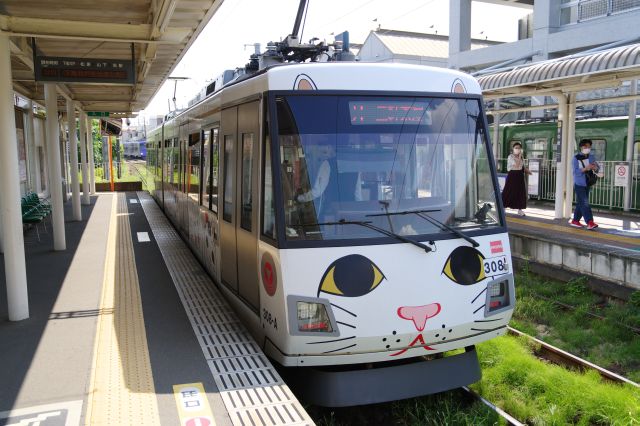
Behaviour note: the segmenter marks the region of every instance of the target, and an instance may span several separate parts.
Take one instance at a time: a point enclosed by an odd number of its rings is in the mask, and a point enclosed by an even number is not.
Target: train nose
[[[427,319],[436,316],[440,312],[441,308],[439,302],[426,305],[418,306],[407,306],[399,307],[397,311],[398,316],[406,320],[411,320],[418,331],[422,331],[426,324]]]

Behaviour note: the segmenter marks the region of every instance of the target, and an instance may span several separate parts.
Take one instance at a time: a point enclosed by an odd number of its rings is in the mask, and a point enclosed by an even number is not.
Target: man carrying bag
[[[573,217],[569,222],[571,226],[579,228],[585,228],[579,221],[584,217],[587,229],[592,230],[599,226],[593,221],[593,217],[589,202],[589,194],[591,187],[597,182],[597,178],[596,172],[599,167],[597,163],[590,154],[592,143],[591,139],[582,139],[579,144],[580,152],[574,156],[573,161],[574,191],[576,195],[576,206]]]

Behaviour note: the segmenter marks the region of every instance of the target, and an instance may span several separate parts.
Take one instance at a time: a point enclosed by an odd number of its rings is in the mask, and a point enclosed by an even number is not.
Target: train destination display
[[[429,103],[424,101],[418,102],[386,101],[349,101],[350,119],[352,125],[401,125],[405,124],[424,125],[430,124],[430,114],[428,109]]]
[[[35,62],[35,79],[38,81],[61,82],[102,83],[134,84],[134,75],[133,62],[130,60],[117,60],[107,59],[55,57],[37,56]]]

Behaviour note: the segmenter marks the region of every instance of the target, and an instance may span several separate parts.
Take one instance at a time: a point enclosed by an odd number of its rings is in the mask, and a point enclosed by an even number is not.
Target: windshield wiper
[[[376,231],[385,235],[416,246],[422,249],[428,253],[434,250],[432,248],[424,244],[412,240],[395,233],[373,225],[368,221],[346,221],[345,219],[341,219],[336,222],[330,222],[320,223],[314,224],[319,226],[324,225],[357,225],[371,229]]]
[[[462,232],[430,216],[426,213],[437,212],[442,210],[440,209],[425,209],[423,210],[411,210],[387,213],[372,214],[366,215],[367,217],[382,216],[403,215],[414,214],[429,222],[438,227],[442,230],[451,232],[460,237],[464,239],[473,245],[473,247],[478,247],[480,244],[474,239],[468,236]]]

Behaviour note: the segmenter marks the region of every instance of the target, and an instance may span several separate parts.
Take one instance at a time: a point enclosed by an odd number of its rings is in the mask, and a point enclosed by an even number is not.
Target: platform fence
[[[616,175],[619,171],[620,161],[600,161],[601,170],[604,176],[598,179],[596,185],[591,190],[589,199],[591,206],[617,210],[622,210],[624,207],[624,187],[616,185]],[[557,170],[557,162],[554,160],[538,160],[540,163],[538,189],[538,195],[529,197],[531,198],[546,201],[555,201],[555,194]],[[627,170],[631,173],[631,198],[630,209],[636,211],[640,210],[640,162],[632,162]],[[499,174],[507,174],[507,160],[503,158],[496,159],[497,170]],[[528,168],[529,160],[525,160],[525,164]]]

